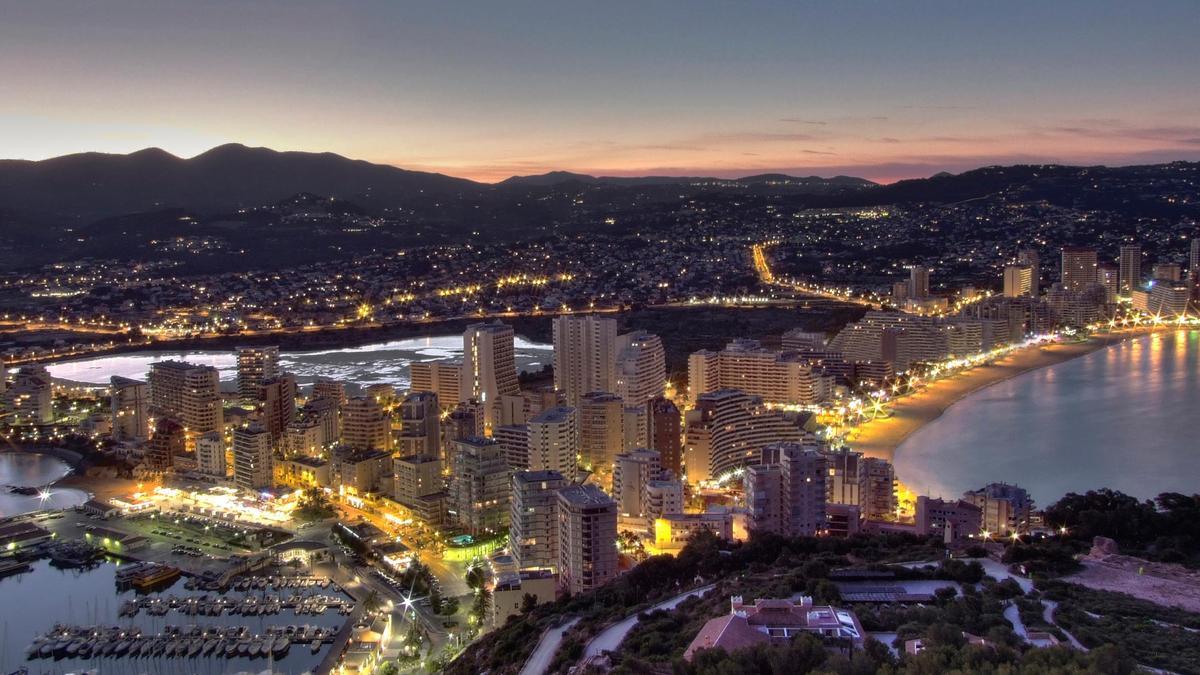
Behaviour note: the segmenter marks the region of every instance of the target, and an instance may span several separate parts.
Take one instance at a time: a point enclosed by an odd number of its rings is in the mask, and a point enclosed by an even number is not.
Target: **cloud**
[[[757,142],[797,142],[817,140],[820,138],[812,134],[799,133],[773,132],[740,131],[736,132],[712,132],[699,135],[695,138],[704,142],[723,144],[728,143]]]
[[[825,151],[821,151],[805,149],[800,151],[804,154],[819,155],[836,155],[837,153]]]
[[[898,109],[907,110],[941,110],[945,111],[964,110],[973,110],[977,109],[977,106],[960,105],[906,105],[904,106],[899,106]]]

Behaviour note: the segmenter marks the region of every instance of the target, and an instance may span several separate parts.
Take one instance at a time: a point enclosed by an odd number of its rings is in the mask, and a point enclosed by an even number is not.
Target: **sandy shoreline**
[[[1023,349],[990,363],[965,370],[951,377],[937,381],[915,394],[906,396],[894,405],[892,415],[885,419],[874,420],[861,424],[847,437],[847,443],[851,448],[868,456],[892,459],[896,448],[915,431],[939,417],[953,404],[973,393],[1021,374],[1074,359],[1129,339],[1143,336],[1159,330],[1172,330],[1165,328],[1132,328],[1113,331],[1093,336],[1084,341],[1034,346]]]

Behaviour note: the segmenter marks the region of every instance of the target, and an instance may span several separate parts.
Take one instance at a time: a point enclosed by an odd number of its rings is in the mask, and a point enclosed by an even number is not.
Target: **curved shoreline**
[[[861,424],[847,437],[847,445],[867,456],[893,460],[896,451],[913,433],[942,416],[950,407],[971,395],[1020,375],[1069,361],[1123,342],[1174,328],[1158,327],[1126,329],[1095,335],[1082,342],[1032,346],[1015,352],[996,361],[975,367],[936,382],[916,393],[906,396],[895,404],[891,416]]]

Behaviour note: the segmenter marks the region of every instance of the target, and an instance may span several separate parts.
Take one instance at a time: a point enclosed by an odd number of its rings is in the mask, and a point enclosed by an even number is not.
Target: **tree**
[[[483,569],[481,565],[473,564],[468,570],[466,574],[465,580],[469,588],[477,591],[482,587],[485,581],[485,577]]]
[[[536,596],[526,592],[522,597],[520,612],[523,614],[527,614],[533,611],[538,604]]]
[[[364,610],[368,613],[373,614],[379,611],[383,605],[382,599],[376,590],[371,590],[362,602]]]

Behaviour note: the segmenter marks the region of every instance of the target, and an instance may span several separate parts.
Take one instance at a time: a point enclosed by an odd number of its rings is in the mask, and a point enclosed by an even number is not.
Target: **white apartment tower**
[[[239,398],[244,402],[252,405],[258,401],[260,397],[259,388],[264,380],[275,378],[281,374],[279,366],[279,348],[275,346],[266,346],[260,347],[244,346],[236,348],[237,364],[237,381]]]
[[[597,391],[614,392],[616,381],[615,366],[618,347],[616,319],[590,316],[561,316],[554,319],[553,328],[554,355],[553,359],[555,388],[565,393],[567,405],[576,405],[580,397],[588,393]]]
[[[1009,265],[1004,268],[1003,289],[1004,296],[1012,298],[1030,296],[1033,292],[1033,283],[1032,268],[1026,265]]]
[[[219,390],[219,374],[216,368],[209,366],[200,366],[178,361],[165,361],[152,364],[148,379],[150,387],[150,399],[152,411],[157,414],[169,416],[178,420],[184,429],[188,449],[194,448],[194,438],[211,431],[221,431],[223,427],[223,410]]]
[[[512,328],[498,321],[493,323],[479,323],[468,326],[463,334],[464,350],[460,386],[460,401],[477,400],[483,405],[484,427],[487,431],[497,425],[498,407],[502,396],[520,393],[514,354],[514,333]]]
[[[150,417],[149,413],[150,399],[150,386],[146,383],[114,375],[110,381],[112,428],[113,439],[117,441],[143,441],[149,438]]]
[[[642,516],[646,514],[646,487],[651,481],[659,479],[662,472],[659,452],[647,449],[637,449],[630,452],[620,454],[615,459],[613,471],[613,498],[617,500],[620,514],[632,516]]]
[[[227,465],[225,444],[222,434],[214,431],[204,434],[195,440],[197,468],[198,473],[224,479],[227,475]]]
[[[557,511],[557,491],[570,483],[562,474],[554,471],[520,471],[513,474],[512,495],[512,508],[510,518],[509,539],[510,547],[520,569],[538,568],[549,569],[557,568],[559,561],[558,541],[559,527]]]
[[[272,463],[270,434],[260,425],[255,423],[235,429],[233,435],[234,481],[236,486],[245,490],[253,491],[270,488],[272,484]]]
[[[577,474],[578,459],[580,450],[580,431],[577,410],[571,407],[561,406],[542,411],[528,422],[528,470],[533,471],[555,471],[569,480],[574,480]]]
[[[615,368],[615,382],[613,391],[625,401],[627,405],[640,405],[663,394],[666,380],[666,368],[665,353],[661,339],[657,336],[643,331],[636,331],[619,336]]]

